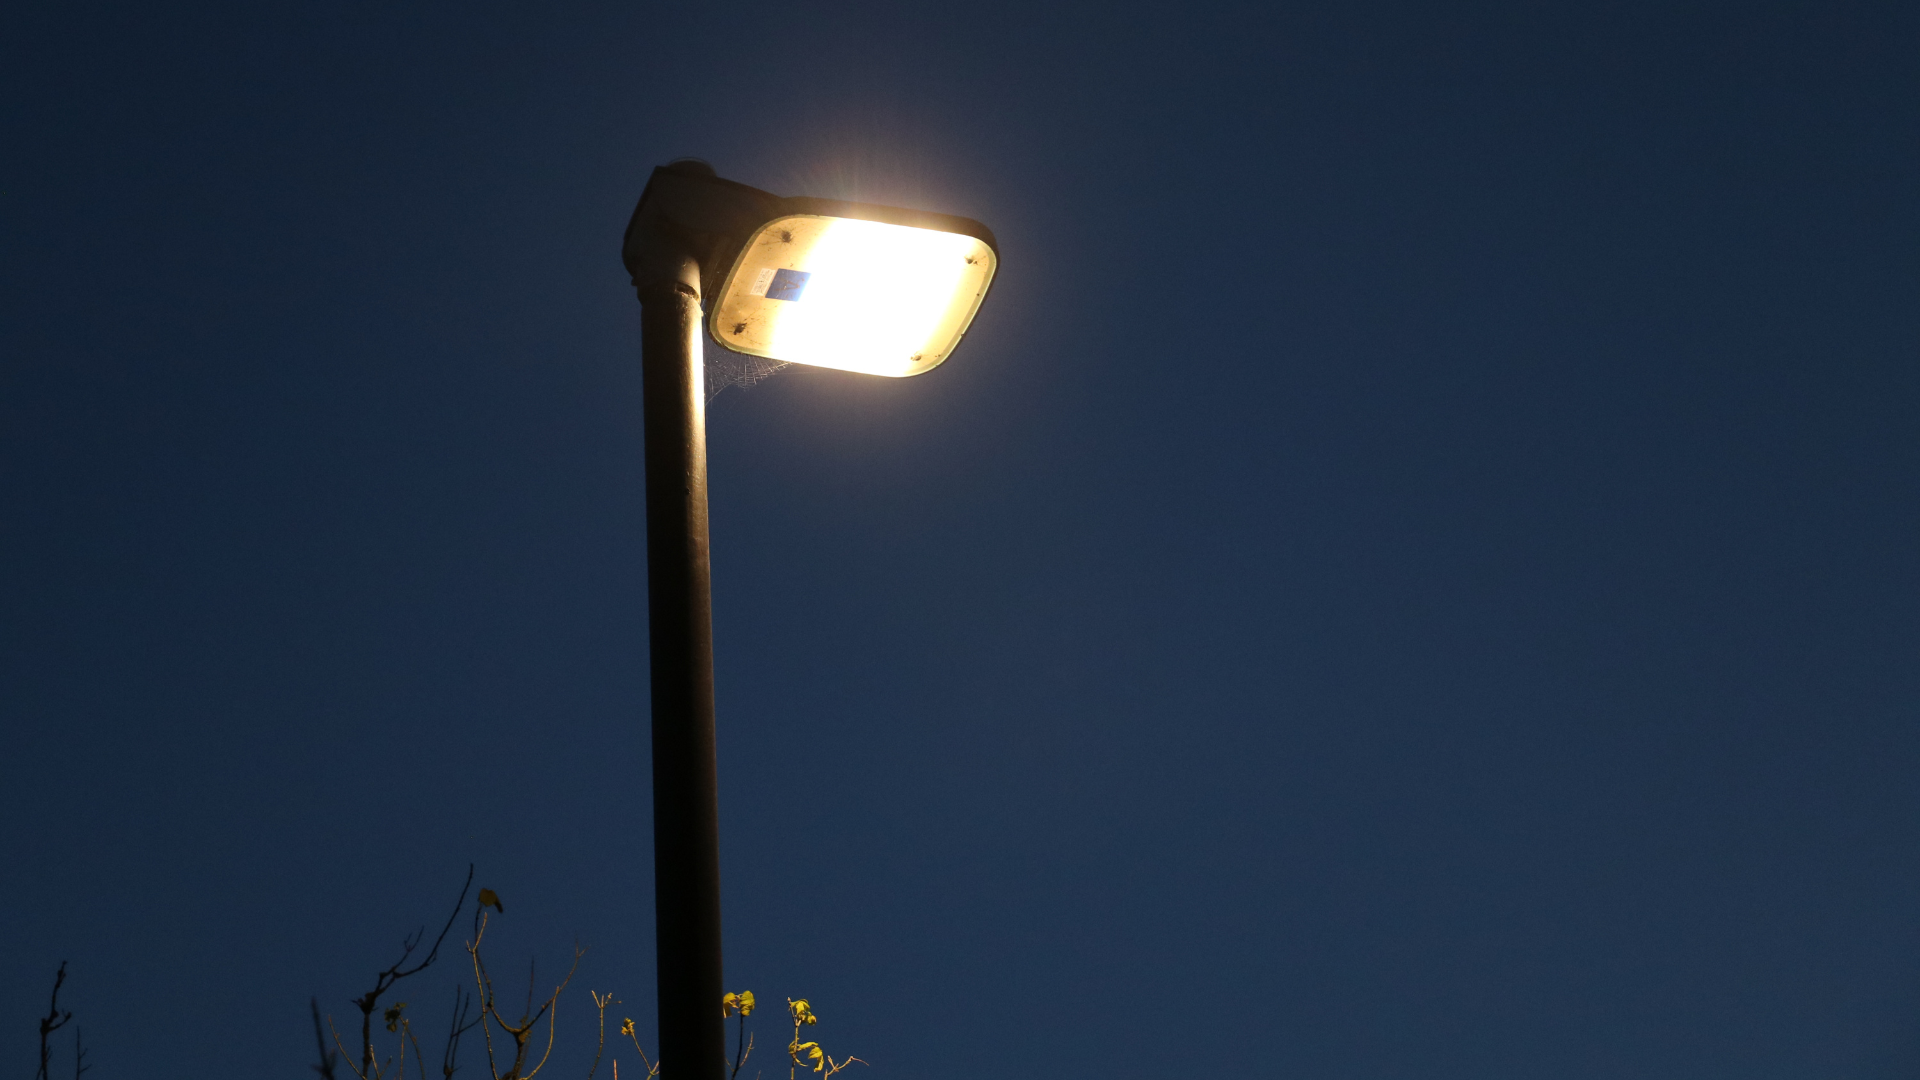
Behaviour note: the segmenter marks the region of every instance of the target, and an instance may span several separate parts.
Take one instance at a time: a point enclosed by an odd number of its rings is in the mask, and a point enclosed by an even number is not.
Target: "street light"
[[[765,358],[889,376],[922,374],[949,358],[977,312],[998,266],[997,244],[985,225],[959,217],[832,200],[780,197],[720,178],[704,162],[682,161],[655,169],[628,225],[621,253],[641,302],[651,685],[659,1050],[673,1080],[723,1080],[722,974],[703,365],[701,343],[703,298],[710,298],[707,331],[725,348]]]

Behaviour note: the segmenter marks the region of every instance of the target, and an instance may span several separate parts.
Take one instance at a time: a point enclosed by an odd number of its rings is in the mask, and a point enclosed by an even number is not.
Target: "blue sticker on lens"
[[[802,272],[789,269],[781,269],[776,271],[765,293],[766,298],[774,300],[796,301],[800,299],[811,276],[811,272]]]

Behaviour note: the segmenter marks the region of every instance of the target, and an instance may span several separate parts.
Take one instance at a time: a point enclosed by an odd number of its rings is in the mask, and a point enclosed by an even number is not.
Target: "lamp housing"
[[[967,218],[862,203],[802,197],[784,198],[716,177],[701,163],[676,163],[655,170],[629,224],[622,255],[637,287],[672,273],[682,257],[697,261],[709,337],[727,349],[768,359],[896,377],[921,374],[945,361],[961,340],[984,299],[998,267],[997,242],[985,225]]]

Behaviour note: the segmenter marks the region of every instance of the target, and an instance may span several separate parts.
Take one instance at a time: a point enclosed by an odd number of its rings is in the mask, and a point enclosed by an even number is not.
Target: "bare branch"
[[[850,1056],[838,1064],[833,1064],[830,1055],[826,1060],[831,1067],[826,1071],[825,1076],[830,1077],[850,1064],[857,1062],[866,1066],[868,1063],[863,1060],[856,1057]]]
[[[753,1035],[747,1034],[743,1049],[737,1047],[736,1059],[733,1065],[733,1069],[729,1075],[729,1080],[735,1080],[746,1062],[750,1058],[754,1045]]]
[[[506,1074],[497,1080],[528,1080],[542,1068],[550,1055],[553,1041],[557,1000],[575,973],[585,950],[576,945],[573,961],[566,976],[540,1007],[529,1015],[524,1015],[518,1026],[508,1024],[489,1000],[483,1003],[483,1013],[490,1016],[495,1024],[515,1041],[515,1061]],[[530,1036],[543,1016],[549,1017],[549,1043],[539,1064],[535,1065],[532,1072],[523,1072],[529,1047]],[[479,958],[475,950],[476,963]]]
[[[451,1078],[457,1069],[457,1054],[461,1037],[476,1024],[483,1022],[484,1017],[470,1021],[466,1018],[473,999],[468,995],[464,995],[460,988],[456,985],[453,1013],[446,1046],[443,1053],[442,1075],[444,1080]]]
[[[523,1010],[523,1021],[532,1009],[532,1004],[537,972],[537,960],[530,957],[529,985],[528,985],[526,1006]]]
[[[419,1045],[417,1037],[413,1032],[409,1023],[404,1026],[407,1037],[413,1042],[416,1057],[422,1080],[426,1080],[427,1070],[426,1059]]]
[[[598,1016],[598,1041],[594,1058],[586,1080],[591,1080],[597,1071],[597,1067],[604,1053],[605,1035],[605,1007],[615,1001],[610,992],[603,996],[596,992],[588,990],[596,1005]]]
[[[367,1073],[363,1073],[350,1057],[345,1057],[346,1051],[343,1041],[329,1014],[327,1018],[327,1024],[341,1055],[344,1057],[349,1068],[359,1080],[372,1080]]]
[[[362,1060],[361,1075],[376,1073],[374,1066],[375,1053],[372,1039],[371,1016],[380,998],[398,981],[422,971],[436,960],[438,951],[462,908],[474,876],[474,866],[470,864],[468,874],[460,895],[445,925],[426,956],[411,968],[405,966],[424,937],[424,926],[402,940],[402,956],[387,969],[377,974],[374,988],[353,1002],[363,1013],[362,1030]]]
[[[50,1053],[48,1036],[72,1020],[72,1011],[60,1011],[57,1001],[58,994],[66,978],[67,961],[63,960],[56,974],[56,978],[51,992],[49,1013],[47,1017],[39,1021],[40,1051],[40,1061],[35,1080],[49,1080]]]
[[[549,1041],[540,1061],[532,1070],[526,1074],[525,1080],[530,1080],[543,1068],[550,1056],[554,1041],[557,1024],[557,999],[573,975],[585,951],[576,944],[574,959],[567,976],[555,990],[542,1011],[551,1010],[548,1017],[549,1025]]]
[[[476,910],[474,937],[466,946],[472,959],[478,992],[481,1013],[479,1021],[487,1054],[489,1075],[495,1080],[500,1080],[499,1074],[491,1040],[491,1031],[485,1021],[493,1012],[494,996],[490,978],[486,971],[479,949],[488,924],[488,918],[484,905]]]
[[[636,1028],[631,1018],[627,1018],[622,1028],[622,1033],[627,1034],[632,1041],[641,1058],[642,1062],[648,1069],[647,1076],[652,1077],[660,1071],[661,1062],[650,1061],[638,1042]],[[615,1080],[617,1080],[617,1060],[615,1064],[616,1072]]]
[[[311,1067],[325,1080],[336,1080],[335,1067],[338,1057],[334,1052],[328,1050],[322,1027],[321,1015],[317,1005],[317,998],[312,998],[310,1003],[320,1063]]]

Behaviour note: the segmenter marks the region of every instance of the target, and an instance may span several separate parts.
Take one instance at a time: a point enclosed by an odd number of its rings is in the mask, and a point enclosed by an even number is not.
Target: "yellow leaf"
[[[478,895],[478,901],[481,907],[494,907],[499,913],[504,913],[504,908],[496,892],[488,888],[482,888]]]
[[[755,998],[751,991],[741,992],[738,999],[739,1009],[742,1016],[750,1015],[754,1009],[755,1003]]]

